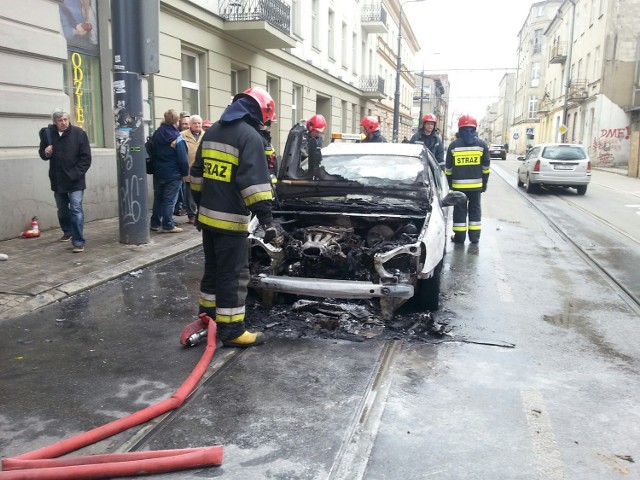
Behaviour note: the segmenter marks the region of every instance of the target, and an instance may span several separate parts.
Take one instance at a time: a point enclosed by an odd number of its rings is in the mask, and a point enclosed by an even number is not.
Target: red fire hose
[[[222,446],[207,447],[194,449],[139,452],[58,459],[55,458],[109,437],[152,419],[179,407],[193,390],[204,374],[213,357],[216,344],[216,323],[204,314],[196,321],[208,324],[207,344],[202,356],[195,368],[179,389],[168,399],[112,422],[40,449],[29,452],[14,458],[3,459],[0,480],[27,480],[31,479],[46,480],[97,479],[167,472],[207,466],[219,466],[222,462]]]

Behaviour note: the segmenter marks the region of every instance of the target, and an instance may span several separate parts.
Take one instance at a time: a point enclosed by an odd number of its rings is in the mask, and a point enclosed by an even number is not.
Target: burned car
[[[250,287],[258,292],[266,306],[279,294],[291,294],[304,297],[343,299],[371,299],[379,307],[383,320],[391,319],[396,309],[414,297],[419,307],[425,310],[437,310],[439,303],[440,276],[445,250],[451,206],[465,196],[458,192],[449,192],[446,178],[429,150],[419,144],[363,143],[333,143],[322,150],[322,163],[315,171],[310,171],[305,152],[306,131],[303,126],[296,126],[290,132],[274,183],[275,188],[274,222],[282,232],[282,243],[276,246],[262,242],[263,232],[255,218],[250,224]]]

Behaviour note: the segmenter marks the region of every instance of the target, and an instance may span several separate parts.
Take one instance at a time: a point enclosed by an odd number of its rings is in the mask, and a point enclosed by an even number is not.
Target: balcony
[[[263,49],[271,49],[292,48],[296,46],[296,41],[290,37],[290,6],[280,0],[218,0],[220,16],[225,20],[225,32],[242,41]]]
[[[543,115],[548,113],[551,111],[553,103],[548,97],[546,97],[539,103],[537,111],[538,115]]]
[[[383,7],[381,2],[374,3],[362,6],[361,24],[364,31],[370,34],[384,34],[388,32],[387,17],[387,12]]]
[[[567,42],[557,42],[550,47],[549,56],[549,63],[563,64],[566,60],[567,56]]]
[[[387,97],[384,92],[385,82],[383,78],[379,76],[362,76],[360,78],[359,89],[361,90],[364,97],[369,99],[376,100],[381,100]]]
[[[584,100],[588,97],[587,80],[572,80],[569,85],[567,97],[569,101],[580,101]]]

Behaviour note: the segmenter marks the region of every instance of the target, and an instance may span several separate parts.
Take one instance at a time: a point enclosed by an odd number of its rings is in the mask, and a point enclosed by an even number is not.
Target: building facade
[[[391,139],[396,51],[393,40],[398,37],[400,1],[266,0],[160,0],[159,73],[143,78],[143,96],[147,99],[145,116],[151,130],[158,125],[167,109],[185,110],[215,121],[235,94],[255,85],[265,87],[276,101],[278,122],[272,130],[276,152],[281,151],[291,126],[319,112],[328,120],[328,132],[359,131],[359,118],[370,113],[380,117],[384,135]],[[110,2],[93,0],[28,0],[0,3],[5,28],[0,54],[5,62],[0,87],[3,108],[0,117],[2,136],[0,159],[4,172],[0,197],[10,208],[0,224],[0,240],[18,236],[33,215],[38,216],[42,229],[57,227],[56,209],[47,174],[48,166],[37,155],[39,129],[50,123],[51,112],[60,106],[69,110],[73,123],[87,130],[92,145],[93,163],[87,175],[85,214],[87,221],[118,216],[118,181],[114,127]],[[405,16],[402,29],[402,57],[400,135],[411,133],[411,109],[414,86],[412,71],[419,46]]]

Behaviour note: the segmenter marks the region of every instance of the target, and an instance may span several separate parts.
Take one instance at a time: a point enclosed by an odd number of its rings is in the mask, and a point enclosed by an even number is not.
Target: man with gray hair
[[[63,109],[56,109],[52,115],[53,124],[41,129],[39,133],[40,141],[39,154],[42,159],[49,162],[49,177],[56,204],[59,223],[63,233],[59,241],[67,241],[71,240],[74,254],[84,252],[85,239],[83,235],[84,224],[83,195],[86,188],[85,175],[91,164],[91,150],[87,135],[81,128],[70,124],[69,113]]]

